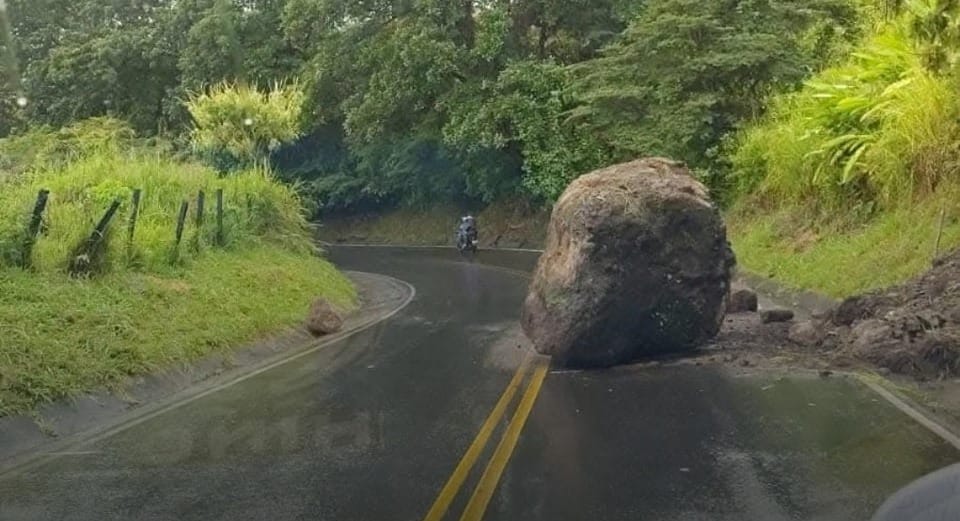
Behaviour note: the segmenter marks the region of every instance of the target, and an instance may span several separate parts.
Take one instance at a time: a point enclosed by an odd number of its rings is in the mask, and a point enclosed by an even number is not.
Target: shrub
[[[189,200],[190,210],[180,257],[185,262],[202,254],[202,248],[186,248],[189,239],[199,245],[211,244],[215,235],[214,193],[218,188],[224,190],[225,211],[224,224],[227,247],[259,242],[269,242],[290,250],[305,252],[312,250],[300,204],[293,188],[277,182],[265,168],[250,168],[223,179],[211,169],[194,163],[177,162],[161,154],[150,154],[138,149],[118,153],[115,145],[87,154],[68,164],[38,167],[6,182],[0,194],[0,251],[9,253],[21,243],[23,226],[40,188],[50,189],[50,199],[45,217],[44,235],[34,246],[32,264],[38,271],[63,270],[75,255],[73,250],[91,234],[96,224],[113,201],[120,201],[122,206],[110,226],[113,240],[103,242],[105,249],[97,260],[104,271],[130,262],[147,271],[165,271],[173,248],[177,213],[182,201]],[[131,208],[131,195],[137,187],[143,191],[132,250],[127,252],[126,228]],[[206,219],[201,229],[195,226],[196,196],[202,189],[206,195]]]
[[[45,127],[37,127],[21,135],[0,140],[0,184],[11,176],[21,174],[29,169],[41,167],[55,167],[96,152],[117,152],[130,149],[134,142],[135,133],[125,122],[111,118],[92,118],[55,131]]]
[[[264,93],[249,85],[221,83],[202,93],[192,94],[187,102],[187,108],[194,120],[195,126],[191,136],[195,150],[212,157],[225,154],[240,166],[248,166],[253,163],[266,160],[270,152],[284,143],[290,142],[300,136],[300,118],[305,95],[297,84],[285,85],[275,84],[270,91]],[[221,157],[218,162],[222,165],[230,164]]]
[[[799,92],[776,99],[768,117],[742,134],[731,160],[739,194],[758,193],[772,200],[796,203],[804,201],[835,207],[893,207],[915,195],[932,192],[942,180],[957,179],[960,136],[960,100],[955,96],[952,76],[931,68],[921,49],[927,44],[915,37],[909,15],[887,25],[862,45],[847,63],[825,70]]]

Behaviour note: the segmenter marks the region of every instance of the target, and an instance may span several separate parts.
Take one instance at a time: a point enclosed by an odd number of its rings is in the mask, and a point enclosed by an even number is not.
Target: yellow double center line
[[[548,361],[539,358],[534,364],[533,374],[521,398],[520,402],[478,483],[460,519],[462,521],[480,521],[483,516],[516,445],[524,425],[532,409],[541,388],[548,369]],[[424,518],[424,521],[441,521],[486,446],[498,423],[501,419],[518,391],[531,365],[530,358],[523,361],[492,411],[439,494],[433,505]]]

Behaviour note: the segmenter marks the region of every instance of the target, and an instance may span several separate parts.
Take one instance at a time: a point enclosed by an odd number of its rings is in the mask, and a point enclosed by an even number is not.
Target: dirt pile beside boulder
[[[839,305],[824,321],[832,330],[825,341],[834,344],[839,356],[850,356],[888,369],[893,372],[924,379],[960,375],[960,249],[943,258],[928,272],[902,285],[848,299]]]
[[[651,158],[613,166],[581,177],[567,189],[554,208],[548,230],[547,247],[539,262],[520,318],[524,329],[538,350],[569,366],[607,366],[629,361],[642,356],[691,350],[716,335],[722,324],[735,259],[727,241],[724,222],[705,189],[682,164],[665,159]]]

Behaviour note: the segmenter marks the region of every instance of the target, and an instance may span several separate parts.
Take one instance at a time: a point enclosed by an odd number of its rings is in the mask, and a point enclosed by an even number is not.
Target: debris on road
[[[764,324],[784,322],[788,322],[794,319],[794,313],[792,310],[784,309],[772,309],[770,310],[765,310],[761,312],[761,320]]]
[[[826,335],[826,331],[822,324],[816,323],[811,320],[795,323],[790,329],[788,333],[788,339],[798,345],[806,347],[818,347],[823,341]]]
[[[727,313],[736,313],[757,312],[758,308],[758,297],[756,292],[748,289],[741,289],[733,291],[728,299],[727,306]]]
[[[331,306],[327,300],[321,298],[314,301],[311,306],[309,312],[305,325],[306,329],[314,336],[321,336],[334,333],[340,331],[343,325],[343,319]]]
[[[940,259],[939,263],[927,272],[901,285],[872,292],[847,299],[825,314],[817,314],[812,319],[790,324],[794,312],[784,309],[765,310],[760,315],[744,314],[730,314],[714,343],[717,349],[750,355],[755,363],[775,367],[800,366],[817,370],[823,376],[833,370],[859,367],[874,370],[882,376],[897,374],[923,381],[940,380],[960,376],[960,249]],[[719,361],[732,365],[740,357],[728,356]],[[789,361],[775,360],[782,354],[789,355]]]

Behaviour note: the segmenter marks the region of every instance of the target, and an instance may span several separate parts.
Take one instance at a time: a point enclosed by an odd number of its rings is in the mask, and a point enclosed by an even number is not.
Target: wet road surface
[[[516,321],[534,254],[482,251],[477,262],[464,262],[454,253],[443,250],[333,248],[330,256],[346,269],[384,273],[414,284],[418,295],[408,307],[390,319],[331,346],[124,429],[82,443],[29,468],[0,476],[0,520],[416,520],[427,519],[548,520],[851,520],[867,518],[886,496],[920,475],[959,460],[957,451],[861,386],[845,379],[730,375],[717,368],[685,367],[579,372],[549,370],[542,359],[525,362]]]

